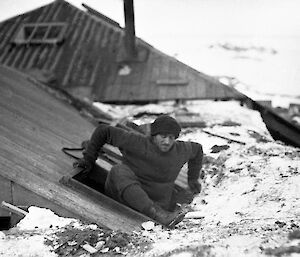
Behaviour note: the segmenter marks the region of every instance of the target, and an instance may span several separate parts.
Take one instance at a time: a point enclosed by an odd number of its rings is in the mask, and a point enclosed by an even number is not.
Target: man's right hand
[[[188,184],[193,194],[197,194],[201,192],[201,184],[197,181],[199,180],[193,179],[195,180],[190,179],[192,180],[188,180]]]
[[[73,163],[73,167],[76,168],[81,168],[83,169],[82,173],[83,175],[87,175],[92,169],[93,168],[93,164],[92,163],[88,161],[83,158],[79,159]]]

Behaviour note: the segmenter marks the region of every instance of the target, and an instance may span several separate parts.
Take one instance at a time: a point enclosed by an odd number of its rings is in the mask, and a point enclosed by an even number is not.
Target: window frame
[[[62,42],[64,38],[67,27],[67,23],[63,22],[43,22],[41,23],[25,23],[21,25],[14,37],[12,41],[12,43],[14,43],[18,45],[21,44],[56,44]],[[49,38],[50,32],[54,27],[56,27],[60,28],[56,36]],[[27,28],[31,28],[29,35],[25,35],[26,29],[29,29]],[[42,32],[42,36],[39,36],[38,32],[40,32],[43,28],[47,28]]]

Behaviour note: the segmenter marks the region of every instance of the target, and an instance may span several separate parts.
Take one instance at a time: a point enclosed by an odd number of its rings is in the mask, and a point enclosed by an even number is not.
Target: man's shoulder
[[[180,140],[176,140],[175,142],[180,145],[192,145],[192,144],[196,145],[200,145],[201,147],[201,144],[197,142],[193,141],[186,141]]]
[[[200,143],[199,143],[192,141],[188,141],[176,140],[176,141],[175,145],[176,144],[178,148],[185,148],[185,149],[193,151],[198,149],[203,147],[202,146]]]

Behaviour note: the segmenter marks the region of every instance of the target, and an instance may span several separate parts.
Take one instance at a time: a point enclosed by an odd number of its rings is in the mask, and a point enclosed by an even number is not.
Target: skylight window
[[[66,23],[58,22],[51,22],[49,23],[30,23],[22,24],[20,28],[16,34],[13,40],[13,43],[18,44],[55,44],[59,43],[63,41],[66,29],[67,24]]]

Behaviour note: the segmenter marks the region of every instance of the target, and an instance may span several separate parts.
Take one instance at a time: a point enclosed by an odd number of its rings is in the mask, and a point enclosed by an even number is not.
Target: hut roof
[[[87,96],[102,102],[126,103],[131,102],[143,102],[180,99],[240,99],[245,97],[237,91],[221,83],[216,79],[200,72],[170,56],[163,53],[140,38],[136,38],[137,56],[134,60],[127,58],[124,43],[125,29],[120,27],[119,24],[93,9],[86,6],[87,12],[81,10],[62,0],[57,0],[49,4],[0,23],[0,63],[22,70],[35,69],[50,71],[56,76],[58,86],[77,96]],[[38,31],[46,31],[44,25],[48,27],[49,31],[57,26],[62,28],[55,39],[47,36],[40,40]],[[29,41],[24,40],[25,30],[30,31],[30,27],[32,31]]]

